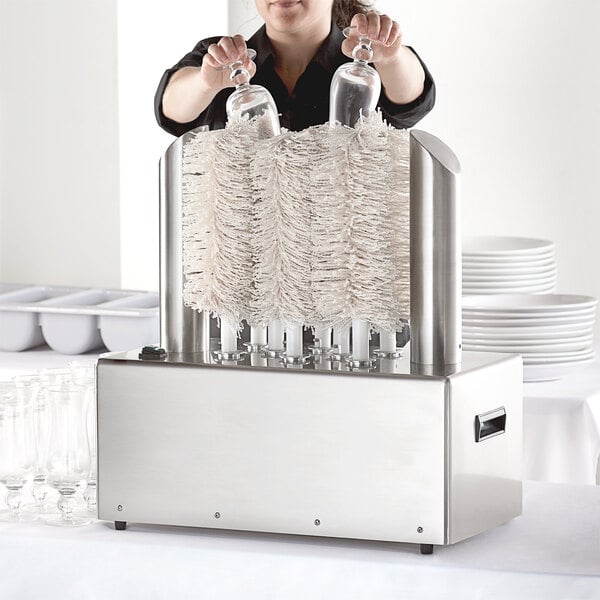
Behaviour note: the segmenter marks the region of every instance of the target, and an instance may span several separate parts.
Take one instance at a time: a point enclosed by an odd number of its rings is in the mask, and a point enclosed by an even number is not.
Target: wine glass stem
[[[60,491],[60,497],[57,504],[60,511],[61,511],[62,517],[64,521],[73,521],[73,512],[75,508],[76,502],[74,498],[74,491]]]
[[[13,517],[18,517],[20,511],[21,503],[21,487],[7,487],[6,504],[10,509]]]

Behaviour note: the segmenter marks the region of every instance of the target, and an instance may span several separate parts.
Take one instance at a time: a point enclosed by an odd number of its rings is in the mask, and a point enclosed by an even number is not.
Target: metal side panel
[[[449,468],[448,472],[449,510],[449,543],[454,543],[506,522],[522,513],[522,361],[520,356],[513,355],[490,365],[451,377],[448,384],[449,396]]]
[[[436,544],[446,543],[445,507],[445,404],[443,379],[410,379],[294,373],[289,370],[271,372],[209,368],[100,359],[98,366],[98,502],[100,519],[108,520]]]

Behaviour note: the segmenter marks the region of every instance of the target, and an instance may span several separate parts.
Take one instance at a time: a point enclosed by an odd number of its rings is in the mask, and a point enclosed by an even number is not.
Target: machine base
[[[449,545],[506,522],[521,513],[522,365],[519,356],[465,353],[462,366],[450,375],[412,374],[409,357],[379,363],[367,371],[320,371],[310,362],[292,369],[281,366],[254,366],[249,359],[233,366],[204,361],[204,357],[170,354],[164,361],[143,361],[135,352],[100,357],[98,364],[98,518],[115,522],[115,529],[124,530],[128,522],[396,542],[418,544],[422,553],[431,553],[434,545]]]

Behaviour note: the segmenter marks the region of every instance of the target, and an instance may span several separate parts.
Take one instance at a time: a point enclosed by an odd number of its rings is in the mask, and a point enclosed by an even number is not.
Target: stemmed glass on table
[[[89,524],[91,519],[74,515],[76,505],[75,494],[85,480],[90,476],[91,456],[87,429],[88,394],[85,386],[69,383],[63,383],[47,387],[46,392],[50,404],[52,417],[49,439],[49,447],[46,458],[46,475],[48,484],[60,493],[58,504],[61,513],[58,517],[46,519],[47,524],[70,527]]]
[[[13,522],[32,521],[38,517],[34,514],[23,512],[21,508],[22,500],[22,489],[32,476],[35,460],[35,450],[34,446],[31,416],[31,403],[25,400],[14,392],[8,394],[3,388],[0,400],[0,482],[7,488],[6,503],[9,509],[0,512],[0,520]]]

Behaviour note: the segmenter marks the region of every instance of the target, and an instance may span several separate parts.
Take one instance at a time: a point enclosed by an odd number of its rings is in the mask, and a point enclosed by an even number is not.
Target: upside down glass
[[[225,66],[222,70],[231,69],[230,80],[236,84],[236,88],[227,100],[226,107],[228,118],[250,118],[259,117],[261,121],[259,130],[262,138],[271,138],[281,133],[277,108],[271,95],[267,89],[262,86],[250,84],[250,74],[244,67],[242,60],[237,60]],[[252,49],[247,49],[247,57],[252,61],[256,56],[256,52]]]
[[[377,71],[368,64],[372,59],[373,55],[370,39],[365,36],[359,36],[359,42],[353,50],[354,61],[350,63],[345,63],[338,68],[334,75],[330,89],[330,110],[329,121],[331,126],[340,125],[354,127],[361,117],[374,110],[378,102],[381,90],[381,81]],[[348,27],[342,31],[346,37],[354,35],[355,27]]]

